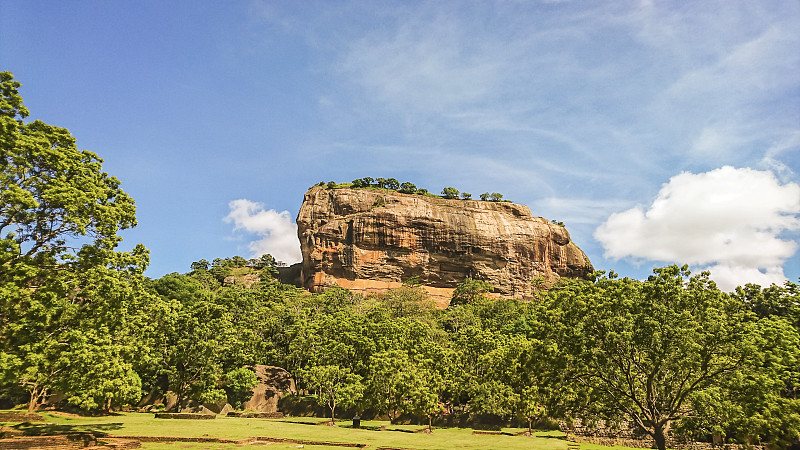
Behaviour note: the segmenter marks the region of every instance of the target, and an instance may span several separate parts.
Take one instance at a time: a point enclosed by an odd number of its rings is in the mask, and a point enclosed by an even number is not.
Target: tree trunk
[[[653,436],[656,446],[658,450],[666,450],[665,440],[666,440],[663,426],[657,425],[654,428]]]
[[[44,402],[47,392],[47,387],[43,386],[39,386],[38,384],[34,384],[30,392],[30,401],[28,407],[28,412],[29,414],[33,413],[40,404]]]
[[[32,414],[35,410],[37,405],[38,393],[38,388],[35,386],[31,389],[30,394],[30,399],[28,409],[28,414]]]
[[[532,426],[532,420],[529,416],[528,421],[528,427],[529,437],[533,437]]]
[[[428,420],[429,424],[428,429],[429,433],[432,434],[432,419],[431,415],[428,415]]]

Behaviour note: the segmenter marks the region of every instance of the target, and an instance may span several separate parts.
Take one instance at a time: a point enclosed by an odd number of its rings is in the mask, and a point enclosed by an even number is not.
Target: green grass
[[[353,429],[349,420],[343,420],[335,427],[316,424],[326,419],[303,417],[291,417],[280,419],[250,419],[219,416],[211,420],[155,419],[153,413],[123,413],[111,416],[91,417],[66,416],[55,413],[41,412],[47,423],[30,424],[14,426],[32,433],[45,433],[57,431],[100,431],[115,435],[191,437],[212,437],[228,439],[239,439],[249,437],[268,437],[320,442],[341,442],[365,444],[372,448],[383,446],[412,449],[506,449],[563,450],[567,447],[562,433],[554,431],[537,431],[534,437],[498,435],[473,435],[471,428],[435,428],[433,435],[413,432],[424,427],[417,425],[391,425],[385,421],[362,421],[362,429]],[[180,442],[161,443],[142,443],[145,449],[234,449],[242,446],[235,444],[199,443]],[[622,449],[625,447],[608,447],[581,443],[581,449]],[[298,448],[296,444],[274,444],[269,445],[270,449]],[[343,448],[305,445],[306,449]],[[520,432],[525,430],[513,428],[501,430],[510,433]],[[387,425],[386,431],[379,431],[381,425]]]
[[[142,443],[142,448],[152,450],[180,450],[184,449],[207,450],[236,450],[241,449],[244,445],[236,444],[195,443],[181,442],[175,442],[173,443]],[[298,444],[285,444],[271,443],[267,448],[270,450],[286,450],[290,449],[294,450],[298,448]],[[309,445],[303,445],[303,450],[330,450],[332,449],[345,450],[349,448],[345,447],[325,446]],[[358,450],[353,447],[352,450]],[[244,447],[248,447],[246,444]]]

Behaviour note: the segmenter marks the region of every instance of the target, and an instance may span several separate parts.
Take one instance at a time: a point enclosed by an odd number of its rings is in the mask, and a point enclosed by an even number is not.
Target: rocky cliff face
[[[399,286],[403,281],[416,276],[442,307],[446,306],[453,289],[467,277],[490,282],[502,296],[529,297],[539,283],[549,284],[561,277],[583,277],[594,269],[587,257],[571,240],[567,230],[540,217],[533,217],[526,206],[505,202],[450,200],[381,190],[363,189],[331,189],[316,185],[306,193],[297,221],[303,259],[302,276],[304,287],[315,292],[336,285],[360,292],[378,291]]]

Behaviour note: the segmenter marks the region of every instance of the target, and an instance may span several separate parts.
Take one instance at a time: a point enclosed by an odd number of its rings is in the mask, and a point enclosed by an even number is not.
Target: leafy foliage
[[[489,282],[467,278],[459,284],[454,291],[451,298],[450,306],[455,306],[465,304],[471,304],[487,298],[485,294],[493,291],[493,287]]]
[[[445,187],[442,191],[442,196],[447,199],[454,199],[458,198],[459,192],[458,190],[452,187]]]
[[[102,171],[102,160],[94,153],[78,149],[68,130],[36,121],[24,123],[28,113],[17,90],[21,86],[9,72],[0,72],[0,278],[0,384],[19,384],[29,392],[31,411],[54,389],[64,393],[70,403],[88,409],[107,408],[138,400],[140,380],[131,368],[136,356],[130,318],[149,297],[143,290],[141,274],[148,262],[148,251],[141,245],[126,253],[115,250],[121,240],[117,232],[136,225],[134,201],[120,188],[120,181]]]
[[[354,406],[358,400],[362,397],[363,391],[363,386],[360,376],[352,373],[349,369],[334,365],[323,365],[319,366],[314,366],[305,371],[301,372],[302,376],[306,379],[309,385],[317,391],[316,396],[317,400],[320,405],[327,405],[331,411],[331,422],[333,423],[335,419],[335,409],[337,404],[347,407]]]

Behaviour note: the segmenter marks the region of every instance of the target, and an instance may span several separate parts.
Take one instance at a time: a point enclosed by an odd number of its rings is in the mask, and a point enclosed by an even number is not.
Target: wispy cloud
[[[234,223],[234,231],[241,230],[259,237],[247,244],[253,258],[269,253],[277,260],[290,264],[298,262],[302,260],[296,225],[287,211],[278,212],[272,209],[266,211],[263,204],[244,199],[240,199],[229,202],[230,213],[222,220],[228,223]]]
[[[782,283],[785,279],[781,265],[795,253],[798,245],[795,241],[781,239],[782,232],[800,229],[800,185],[793,183],[781,184],[772,173],[750,169],[737,169],[727,166],[709,172],[697,174],[685,173],[672,177],[648,208],[637,207],[611,215],[595,232],[595,236],[605,247],[605,256],[614,259],[629,258],[676,263],[685,263],[709,267],[715,280],[726,290],[747,282]]]
[[[551,155],[537,149],[536,143],[547,143],[553,135],[569,136],[571,151],[580,151],[582,158],[569,159],[569,166],[592,168],[596,172],[621,174],[645,171],[659,172],[671,155],[715,167],[727,162],[748,165],[765,150],[764,141],[777,140],[794,118],[791,114],[782,120],[784,129],[777,129],[762,108],[797,85],[795,74],[800,65],[794,21],[776,22],[774,12],[746,4],[669,7],[654,3],[581,7],[568,3],[547,6],[494,5],[490,8],[454,8],[426,4],[418,8],[394,8],[384,14],[391,18],[381,27],[344,42],[334,61],[340,75],[355,88],[347,91],[370,115],[381,109],[405,128],[409,147],[433,138],[459,155],[469,151],[461,137],[490,133],[507,134],[501,145],[516,146],[526,143],[529,152],[551,160]],[[655,153],[655,158],[641,158],[642,153]],[[602,160],[611,151],[617,158]],[[742,28],[744,19],[756,22]]]

